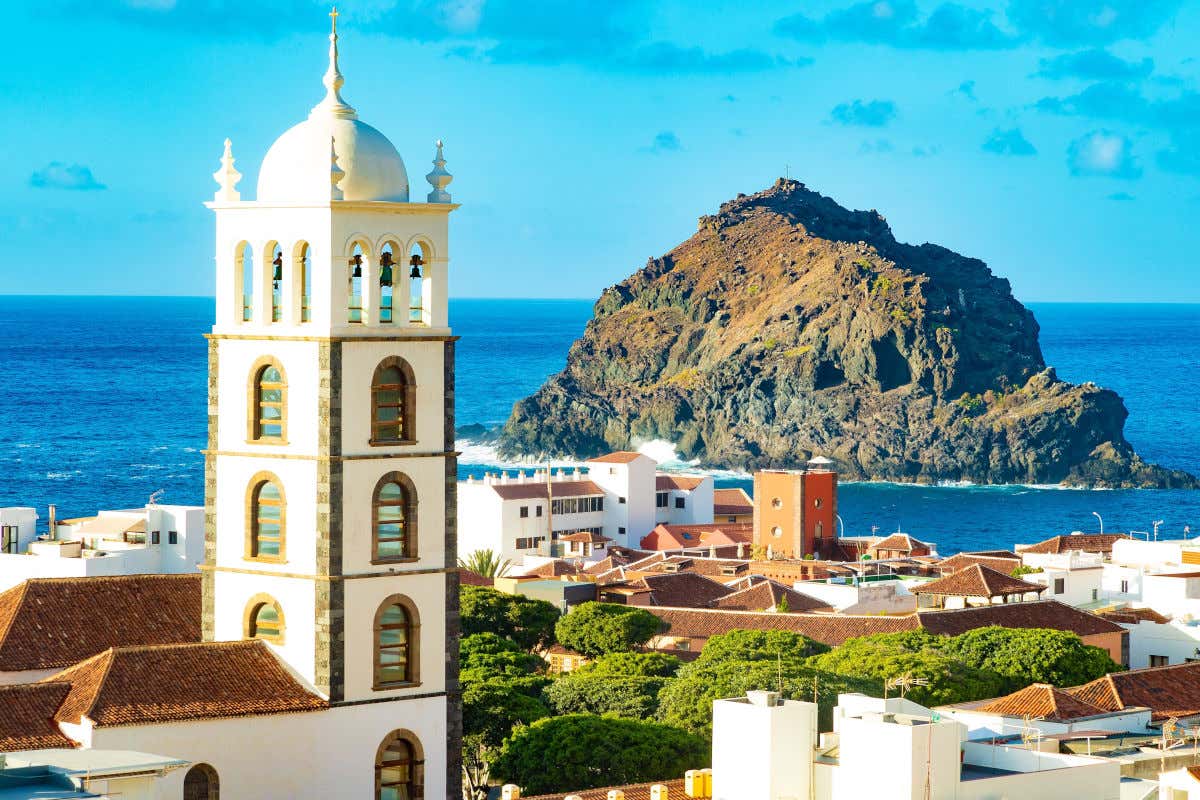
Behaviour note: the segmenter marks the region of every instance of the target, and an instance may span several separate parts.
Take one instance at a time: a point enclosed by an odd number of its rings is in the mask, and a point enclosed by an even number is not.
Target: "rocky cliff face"
[[[931,244],[913,246],[897,242],[879,213],[849,210],[795,181],[781,180],[765,191],[725,203],[716,215],[701,217],[696,235],[600,296],[584,335],[571,348],[566,367],[532,396],[517,403],[500,437],[506,453],[588,456],[654,439],[674,441],[683,457],[722,467],[794,467],[816,453],[831,457],[846,478],[929,482],[961,479],[981,483],[1058,483],[1115,486],[1196,486],[1193,476],[1143,463],[1122,435],[1127,412],[1119,395],[1090,383],[1075,385],[1060,381],[1043,360],[1034,316],[1013,297],[1008,281],[993,276],[984,263]]]

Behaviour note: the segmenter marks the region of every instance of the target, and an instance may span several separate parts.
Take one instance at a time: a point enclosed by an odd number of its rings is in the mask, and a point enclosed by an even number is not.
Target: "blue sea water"
[[[97,509],[141,506],[155,490],[165,490],[164,502],[202,503],[206,389],[205,333],[214,317],[211,298],[52,297],[0,297],[0,505],[58,505],[62,517],[90,513]],[[1146,459],[1200,473],[1200,305],[1034,305],[1046,360],[1070,381],[1091,380],[1120,392],[1130,410],[1127,435]],[[1187,524],[1200,534],[1200,491],[1099,491],[1028,487],[931,487],[860,483],[843,485],[838,502],[847,535],[902,529],[938,544],[943,552],[1013,545],[1075,530],[1097,530],[1096,511],[1108,530],[1149,530],[1152,520],[1163,519],[1162,533],[1177,536]],[[537,389],[546,376],[562,368],[569,347],[590,315],[591,301],[461,300],[451,302],[451,321],[460,337],[457,377],[458,423],[497,423],[506,418],[513,402]],[[467,446],[460,473],[477,474],[495,465],[486,450]],[[750,485],[743,477],[720,474],[718,485]]]

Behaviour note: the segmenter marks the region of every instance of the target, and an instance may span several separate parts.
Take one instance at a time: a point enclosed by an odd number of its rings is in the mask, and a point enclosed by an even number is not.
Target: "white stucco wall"
[[[1169,664],[1174,665],[1200,659],[1200,626],[1182,621],[1176,621],[1160,624],[1149,621],[1142,621],[1134,625],[1123,625],[1129,632],[1130,668],[1135,669],[1151,666],[1150,655],[1166,656]]]
[[[263,716],[96,729],[91,737],[93,748],[136,750],[154,752],[212,766],[219,776],[221,800],[320,800],[374,797],[374,764],[379,745],[392,730],[407,729],[417,736],[424,750],[426,764],[425,797],[445,798],[445,777],[434,765],[445,765],[445,719],[443,698],[424,698],[400,702],[349,706],[306,714]],[[185,769],[167,775],[162,782],[163,797],[181,798]]]
[[[713,800],[774,800],[785,797],[809,798],[812,778],[812,748],[816,741],[817,707],[811,703],[788,700],[777,706],[761,706],[738,699],[716,701],[713,705]]]

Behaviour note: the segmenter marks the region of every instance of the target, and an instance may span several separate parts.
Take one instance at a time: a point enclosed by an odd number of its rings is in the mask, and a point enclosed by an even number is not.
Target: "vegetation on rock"
[[[583,336],[570,348],[566,367],[535,394],[517,403],[499,438],[502,453],[587,457],[657,438],[674,442],[681,456],[713,466],[747,468],[796,466],[815,454],[829,456],[846,478],[927,482],[1028,483],[1197,487],[1195,477],[1142,462],[1123,435],[1127,411],[1119,395],[1090,383],[1068,384],[1044,363],[1034,316],[1013,297],[1008,281],[995,277],[984,263],[932,244],[914,246],[898,242],[878,212],[850,211],[795,181],[781,179],[771,189],[725,203],[716,215],[702,217],[696,235],[601,295]]]

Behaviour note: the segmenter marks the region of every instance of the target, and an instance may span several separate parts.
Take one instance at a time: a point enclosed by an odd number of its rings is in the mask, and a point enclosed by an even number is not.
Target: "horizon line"
[[[159,294],[126,294],[116,293],[66,294],[12,292],[14,293],[0,293],[0,299],[6,298],[109,299],[177,299],[216,300],[215,295]],[[1162,306],[1179,306],[1200,305],[1200,298],[1188,300],[1069,300],[1049,299],[1017,300],[1023,304],[1050,305],[1101,305],[1124,306],[1149,305]],[[538,297],[516,296],[459,296],[451,295],[448,300],[551,302],[584,302],[595,303],[598,298],[588,297]]]

